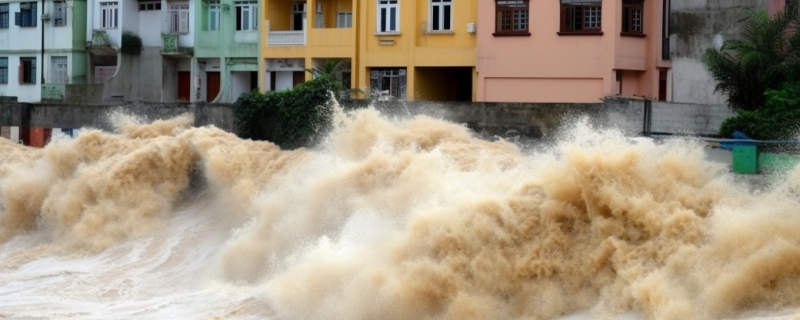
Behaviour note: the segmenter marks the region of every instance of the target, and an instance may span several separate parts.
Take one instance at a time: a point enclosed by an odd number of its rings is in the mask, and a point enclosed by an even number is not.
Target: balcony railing
[[[297,45],[302,46],[306,44],[306,32],[301,30],[302,31],[270,31],[268,35],[268,46],[285,45]]]

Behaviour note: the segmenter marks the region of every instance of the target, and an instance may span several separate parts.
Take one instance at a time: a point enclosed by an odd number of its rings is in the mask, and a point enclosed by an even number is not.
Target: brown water
[[[116,133],[85,130],[75,139],[56,139],[43,150],[23,147],[0,138],[0,318],[275,319],[591,319],[639,318],[652,319],[797,318],[800,309],[800,169],[785,173],[773,186],[757,189],[736,183],[724,165],[705,161],[703,147],[690,141],[632,142],[615,130],[603,131],[579,122],[554,147],[526,153],[511,143],[480,140],[462,126],[424,117],[390,121],[371,109],[337,117],[337,127],[320,149],[285,151],[270,143],[243,140],[215,128],[192,128],[190,116],[144,124],[130,117],[116,116]]]

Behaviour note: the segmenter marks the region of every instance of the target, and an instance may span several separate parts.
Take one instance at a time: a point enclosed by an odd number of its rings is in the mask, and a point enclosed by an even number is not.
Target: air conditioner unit
[[[86,41],[85,46],[85,48],[91,48],[92,46],[92,41]]]
[[[468,23],[467,26],[467,32],[470,33],[475,33],[476,31],[476,27],[475,23]]]
[[[44,21],[49,21],[50,19],[50,15],[48,14],[42,14],[41,16],[41,20]]]

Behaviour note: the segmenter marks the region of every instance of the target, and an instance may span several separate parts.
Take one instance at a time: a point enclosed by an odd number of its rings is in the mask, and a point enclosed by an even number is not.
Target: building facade
[[[664,48],[666,12],[664,0],[556,0],[550,1],[497,0],[480,2],[478,10],[478,88],[477,99],[481,101],[504,102],[598,102],[607,96],[640,97],[662,100],[669,100],[669,78],[671,63],[668,56],[662,54]]]
[[[191,76],[195,18],[192,14],[196,1],[168,1],[164,0],[148,1],[126,0],[88,0],[87,37],[91,40],[86,43],[87,51],[87,79],[99,92],[98,99],[102,101],[152,101],[156,102],[189,101],[196,95],[197,87],[192,85]]]
[[[196,6],[195,45],[192,74],[196,88],[195,95],[192,101],[218,102],[225,103],[233,102],[242,94],[258,88],[258,54],[260,12],[259,1],[207,0]]]
[[[84,47],[86,24],[86,8],[87,4],[85,0],[50,1],[0,1],[0,96],[16,98],[19,102],[39,102],[42,98],[49,99],[62,98],[65,84],[80,84],[86,81],[85,71],[86,59]]]

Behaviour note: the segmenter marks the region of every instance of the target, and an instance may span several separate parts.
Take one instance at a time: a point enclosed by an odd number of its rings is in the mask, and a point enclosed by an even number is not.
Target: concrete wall
[[[688,134],[707,135],[715,135],[718,133],[721,123],[726,119],[735,115],[733,111],[725,105],[690,104],[668,103],[654,101],[652,104],[652,114],[650,131],[656,133]]]
[[[547,138],[552,137],[567,123],[585,117],[598,128],[614,128],[634,137],[644,131],[644,100],[613,98],[600,103],[575,104],[557,103],[494,103],[472,102],[380,102],[373,105],[387,116],[409,116],[422,114],[463,124],[483,136]],[[111,112],[120,111],[140,116],[149,121],[169,118],[187,113],[194,114],[196,126],[213,125],[224,130],[234,132],[233,106],[228,104],[183,103],[123,103],[119,105],[99,105],[29,104],[10,102],[0,102],[0,126],[15,127],[73,128],[92,127],[111,130],[107,115]],[[652,102],[650,132],[659,133],[713,135],[717,133],[720,123],[734,114],[723,105],[705,105]],[[364,105],[344,104],[346,108],[356,108]]]
[[[143,47],[139,54],[129,54],[121,53],[120,62],[117,67],[117,73],[113,78],[106,82],[102,101],[126,100],[127,101],[162,101],[162,91],[165,85],[163,79],[162,70],[167,67],[163,63],[168,60],[161,58],[159,47]]]
[[[58,104],[45,104],[7,103],[0,102],[0,126],[60,128],[77,128],[90,127],[108,130],[112,129],[108,116],[113,112],[119,111],[141,117],[147,121],[170,118],[188,113],[195,115],[195,126],[213,125],[229,132],[235,132],[233,124],[233,113],[231,105],[208,104],[131,103],[116,105],[81,106]]]
[[[716,83],[706,69],[700,60],[706,49],[714,47],[719,48],[725,40],[733,39],[738,32],[739,21],[743,16],[745,8],[767,9],[767,0],[672,0],[671,5],[670,34],[671,41],[672,79],[672,101],[683,103],[712,104],[724,104],[726,97],[719,93],[714,92]]]

